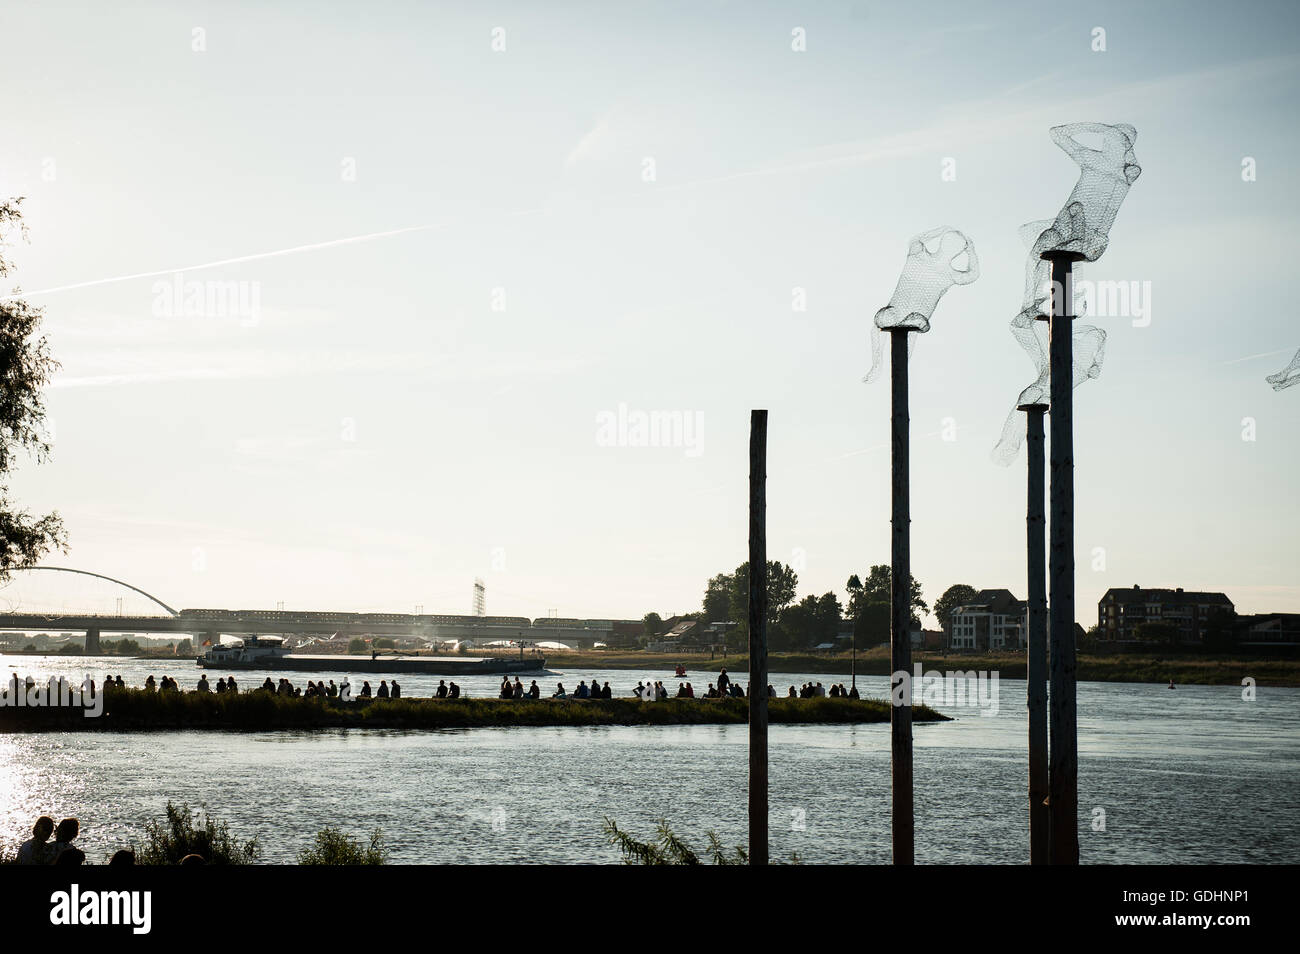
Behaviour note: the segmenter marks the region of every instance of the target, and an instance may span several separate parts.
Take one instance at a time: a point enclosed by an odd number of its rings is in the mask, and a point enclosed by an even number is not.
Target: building
[[[1018,599],[1007,589],[986,589],[978,592],[974,600],[953,610],[950,625],[949,648],[953,650],[976,651],[988,651],[1004,649],[1023,649],[1027,635],[1027,603]]]
[[[1272,613],[1237,616],[1233,623],[1233,634],[1236,647],[1254,651],[1281,649],[1293,651],[1300,645],[1300,614]]]
[[[1210,622],[1215,619],[1230,620],[1235,614],[1234,604],[1223,592],[1186,591],[1181,588],[1142,588],[1136,584],[1130,589],[1110,588],[1098,603],[1099,636],[1104,640],[1122,642],[1160,638],[1154,624],[1159,624],[1170,641],[1181,643],[1204,643]],[[1149,623],[1145,638],[1140,628]]]

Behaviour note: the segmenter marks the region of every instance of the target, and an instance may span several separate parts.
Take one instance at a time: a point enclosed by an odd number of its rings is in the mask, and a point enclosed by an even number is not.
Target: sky
[[[1009,409],[1036,372],[1007,329],[1020,306],[1025,255],[1018,227],[1059,212],[1079,169],[1048,137],[1053,124],[1084,121],[1133,124],[1142,173],[1120,209],[1106,254],[1077,277],[1136,285],[1147,314],[1091,318],[1108,335],[1103,373],[1075,391],[1077,609],[1086,625],[1106,588],[1136,584],[1226,591],[1240,612],[1300,611],[1295,520],[1300,388],[1276,391],[1264,380],[1300,349],[1300,322],[1283,306],[1300,198],[1295,102],[1300,98],[1300,9],[1290,3],[1097,3],[1047,9],[1040,3],[134,3],[124,8],[55,1],[2,7],[0,196],[23,196],[30,241],[8,250],[61,367],[45,397],[55,440],[52,460],[10,475],[10,492],[34,513],[59,510],[71,545],[45,562],[112,575],[183,607],[469,613],[474,577],[485,580],[489,614],[623,618],[697,611],[708,579],[747,560],[748,411],[768,408],[768,555],[797,568],[800,596],[831,591],[889,557],[888,376],[866,385],[873,313],[890,299],[912,235],[946,224],[968,234],[980,255],[980,279],[948,292],[911,355],[912,567],[931,603],[954,582],[1024,592],[1025,456],[1002,468],[989,459]],[[654,447],[609,422],[670,414],[690,426]]]

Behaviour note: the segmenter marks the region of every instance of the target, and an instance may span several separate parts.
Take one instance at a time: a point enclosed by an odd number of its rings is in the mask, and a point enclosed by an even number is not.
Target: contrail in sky
[[[29,297],[106,284],[210,268],[300,253],[439,228],[443,224],[426,224],[309,244],[290,248],[252,254],[177,268],[171,268],[98,279],[26,292],[19,296],[15,295],[2,297],[0,301]]]

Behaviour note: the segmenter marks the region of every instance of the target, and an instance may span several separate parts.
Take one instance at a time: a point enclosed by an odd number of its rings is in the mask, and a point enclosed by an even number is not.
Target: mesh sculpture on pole
[[[891,671],[891,824],[893,863],[907,865],[914,864],[914,826],[913,753],[911,723],[911,651],[910,492],[908,384],[908,358],[911,335],[928,331],[931,317],[940,298],[953,284],[969,284],[979,276],[979,264],[972,242],[959,231],[943,226],[912,238],[905,264],[889,304],[876,313],[873,328],[873,365],[865,380],[874,379],[880,366],[880,329],[891,332]]]
[[[1051,225],[1040,234],[1032,253],[1035,258],[1044,251],[1077,252],[1088,262],[1096,262],[1105,251],[1117,212],[1131,185],[1141,173],[1133,148],[1138,133],[1133,126],[1125,124],[1075,123],[1053,127],[1050,131],[1053,141],[1080,166],[1080,176],[1064,206]],[[1098,135],[1101,140],[1101,148],[1094,149],[1080,143],[1075,137],[1082,134]]]
[[[1052,220],[1040,220],[1021,226],[1020,235],[1030,249],[1025,264],[1025,285],[1021,311],[1011,320],[1010,329],[1013,336],[1035,365],[1037,372],[1036,380],[1021,391],[1005,421],[1001,437],[991,454],[993,461],[1008,467],[1018,455],[1025,433],[1024,422],[1017,418],[1017,412],[1026,406],[1047,405],[1050,386],[1046,316],[1042,308],[1050,299],[1049,266],[1037,250],[1037,239],[1052,226]],[[1103,360],[1106,333],[1091,324],[1073,327],[1073,387],[1100,375]],[[1081,296],[1076,296],[1074,315],[1083,314],[1085,304]]]
[[[907,258],[890,302],[876,313],[872,333],[872,366],[863,380],[870,383],[880,374],[883,340],[879,330],[900,328],[920,333],[928,332],[932,315],[944,293],[955,284],[969,284],[979,277],[979,263],[973,244],[963,233],[950,227],[942,226],[914,236],[910,241]],[[909,348],[913,339],[909,332]]]
[[[1274,390],[1279,391],[1300,383],[1300,351],[1297,351],[1289,365],[1277,373],[1267,376],[1266,380],[1272,384]]]

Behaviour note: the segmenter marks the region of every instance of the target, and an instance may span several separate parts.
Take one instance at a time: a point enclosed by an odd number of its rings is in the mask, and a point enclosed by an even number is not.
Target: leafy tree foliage
[[[950,629],[952,611],[958,607],[972,602],[978,594],[978,590],[969,584],[956,584],[949,587],[935,604],[934,613],[945,633]]]
[[[47,460],[51,449],[46,437],[43,392],[58,366],[50,354],[46,339],[39,335],[42,310],[26,304],[16,287],[11,297],[0,297],[0,428],[0,581],[7,580],[13,570],[34,566],[49,549],[66,550],[66,536],[58,512],[35,518],[10,499],[4,479],[14,465],[17,452],[25,452],[39,463]],[[13,266],[3,253],[15,232],[26,237],[19,198],[0,202],[0,277],[8,276]]]

